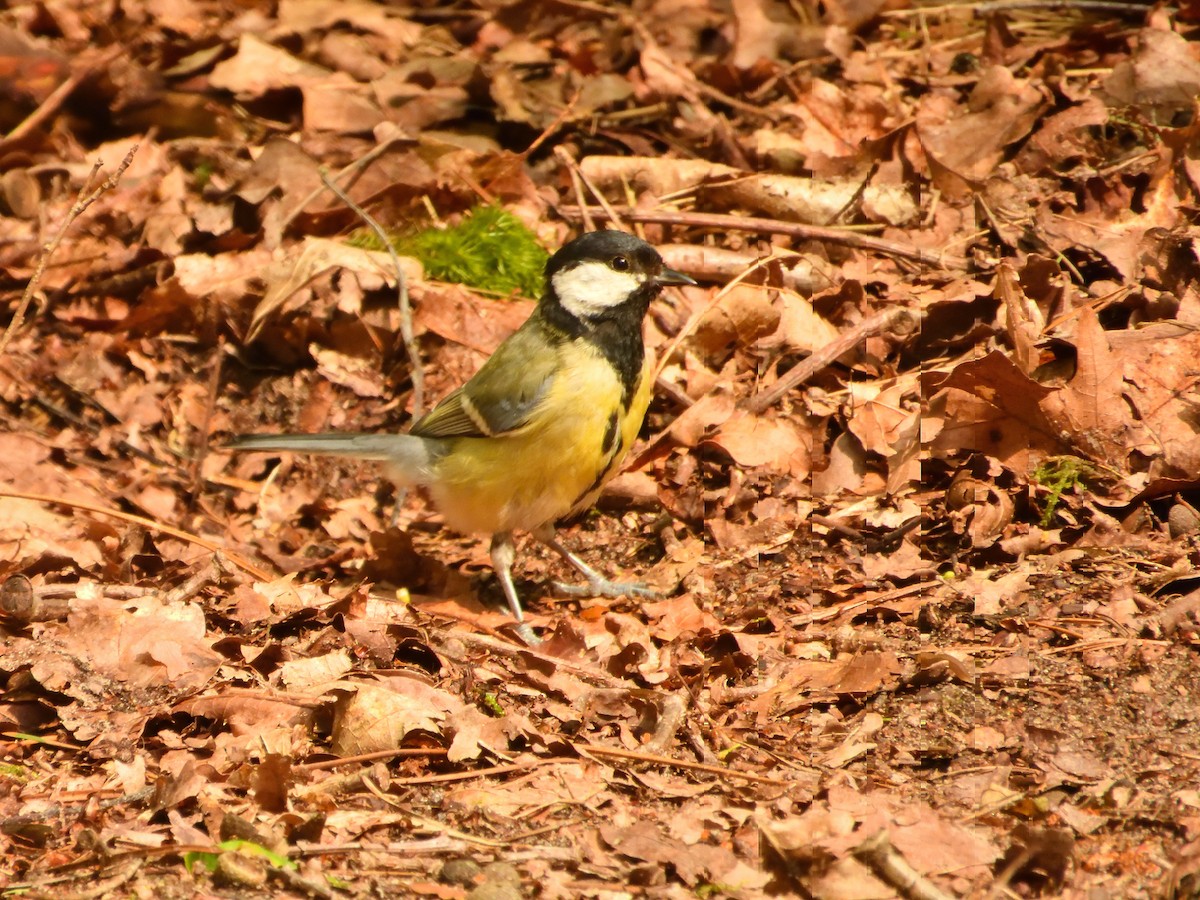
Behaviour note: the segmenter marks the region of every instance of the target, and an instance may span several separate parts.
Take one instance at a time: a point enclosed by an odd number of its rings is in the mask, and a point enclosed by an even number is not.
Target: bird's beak
[[[665,286],[668,285],[697,285],[698,283],[690,277],[682,273],[664,266],[660,273],[654,279],[657,284]]]

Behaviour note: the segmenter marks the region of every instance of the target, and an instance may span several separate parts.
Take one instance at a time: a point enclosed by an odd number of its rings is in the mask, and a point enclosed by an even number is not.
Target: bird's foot
[[[660,600],[663,596],[642,582],[617,582],[597,575],[588,579],[586,584],[578,585],[555,581],[553,584],[555,588],[567,596],[578,597],[598,597],[615,598],[626,597]]]
[[[514,629],[517,635],[527,646],[534,647],[538,646],[544,643],[543,639],[534,633],[530,625],[524,622],[519,622]]]

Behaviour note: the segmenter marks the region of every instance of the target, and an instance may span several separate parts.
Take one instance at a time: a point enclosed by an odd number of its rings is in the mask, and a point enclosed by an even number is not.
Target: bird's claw
[[[517,636],[528,646],[535,647],[545,642],[541,638],[535,634],[529,624],[525,622],[521,622],[516,625],[515,630]]]

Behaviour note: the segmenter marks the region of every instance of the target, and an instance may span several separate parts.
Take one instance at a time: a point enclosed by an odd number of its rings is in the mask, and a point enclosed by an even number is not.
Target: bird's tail
[[[251,434],[235,436],[223,445],[223,449],[262,452],[292,452],[358,458],[383,462],[394,479],[405,484],[416,485],[427,484],[430,478],[430,468],[434,458],[433,450],[424,438],[406,434],[316,433],[312,434]]]

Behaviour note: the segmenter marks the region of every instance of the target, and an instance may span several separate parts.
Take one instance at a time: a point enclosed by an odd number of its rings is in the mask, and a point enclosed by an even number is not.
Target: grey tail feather
[[[311,434],[248,434],[235,436],[223,445],[223,449],[266,452],[291,452],[359,458],[384,462],[395,480],[410,484],[426,484],[433,454],[425,439],[409,434],[335,433]]]

